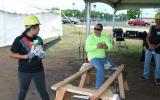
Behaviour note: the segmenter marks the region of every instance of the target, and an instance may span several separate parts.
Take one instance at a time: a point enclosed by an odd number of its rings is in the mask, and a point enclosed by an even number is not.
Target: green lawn
[[[65,34],[61,37],[61,41],[59,42],[51,48],[48,50],[47,51],[46,55],[49,57],[57,56],[62,55],[69,54],[67,53],[73,52],[71,53],[78,56],[79,54],[79,47],[81,47],[81,52],[82,50],[82,45],[84,44],[85,38],[85,28],[82,28],[76,27],[73,25],[63,25],[63,34]],[[119,54],[122,56],[131,57],[136,57],[141,55],[142,45],[142,40],[138,40],[126,39],[125,42],[126,40],[127,46],[130,48],[127,50],[124,48],[121,49],[121,51],[118,51],[117,44],[115,41],[114,43],[112,52]],[[103,30],[103,33],[108,35],[109,37],[111,34],[111,30]],[[93,31],[92,29],[91,31]],[[52,53],[52,56],[51,55]]]
[[[79,28],[78,26],[78,28],[73,25],[63,25],[63,34],[64,34],[61,38],[62,40],[47,51],[47,56],[50,56],[50,52],[51,53],[55,55],[59,54],[61,52],[65,53],[67,51],[78,50],[78,48],[80,45],[81,47],[83,43],[84,45],[85,35],[85,28]],[[133,56],[138,54],[138,56],[141,52],[142,46],[142,40],[137,40],[129,39],[124,40],[126,41],[127,45],[129,48],[129,50],[126,50],[125,48],[121,48],[123,49],[119,52],[123,55],[126,56],[128,55],[129,56]],[[114,47],[112,51],[115,52],[119,51],[118,50],[115,39],[114,40],[115,42]],[[110,37],[111,33],[111,30],[103,30],[103,33],[109,35]],[[91,31],[92,33],[92,30]]]

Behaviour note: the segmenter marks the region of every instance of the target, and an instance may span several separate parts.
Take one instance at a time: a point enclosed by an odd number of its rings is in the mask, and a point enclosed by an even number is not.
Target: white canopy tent
[[[160,8],[160,0],[84,0],[84,1],[86,5],[87,17],[86,16],[87,21],[86,26],[87,26],[86,29],[86,35],[87,37],[90,32],[89,27],[90,29],[90,20],[89,22],[90,18],[90,15],[91,3],[99,2],[104,3],[109,5],[114,9],[113,16],[113,18],[117,10],[121,10],[131,8]],[[114,27],[114,17],[113,19],[113,29]]]
[[[18,9],[13,8],[15,7],[11,2],[11,5],[8,6],[8,5],[3,4],[3,1],[0,5],[0,40],[0,47],[4,46],[11,45],[14,39],[24,31],[25,29],[23,21],[26,16],[30,15],[34,15],[38,16],[39,19],[41,23],[39,36],[40,36],[44,39],[52,37],[56,37],[61,36],[63,35],[62,28],[61,13],[60,11],[50,12],[48,11],[35,8],[20,4]]]

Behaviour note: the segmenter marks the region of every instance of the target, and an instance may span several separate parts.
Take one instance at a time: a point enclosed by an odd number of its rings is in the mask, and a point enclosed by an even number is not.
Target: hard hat
[[[38,18],[38,17],[32,15],[27,17],[26,17],[24,21],[24,25],[26,26],[37,25],[35,24],[40,24],[40,22]]]
[[[159,12],[155,15],[155,19],[160,19],[160,12]]]

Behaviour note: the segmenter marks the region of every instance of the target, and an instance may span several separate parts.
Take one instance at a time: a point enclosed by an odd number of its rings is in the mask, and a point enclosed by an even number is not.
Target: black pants
[[[46,90],[45,81],[45,79],[44,72],[32,73],[28,73],[18,72],[18,73],[20,88],[18,100],[24,100],[28,90],[30,84],[32,79],[33,79],[33,80],[38,91],[39,92],[42,99],[43,100],[49,100],[49,96]]]

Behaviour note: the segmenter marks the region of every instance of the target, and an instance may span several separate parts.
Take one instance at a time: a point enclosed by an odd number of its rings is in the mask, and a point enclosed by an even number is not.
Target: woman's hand
[[[149,44],[149,48],[152,50],[155,50],[156,46],[157,45],[151,44]]]
[[[104,43],[98,43],[97,46],[97,48],[106,49],[109,47]]]

